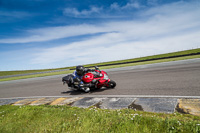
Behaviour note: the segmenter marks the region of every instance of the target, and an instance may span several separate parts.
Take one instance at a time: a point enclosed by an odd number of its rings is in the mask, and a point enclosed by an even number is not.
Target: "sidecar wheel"
[[[116,82],[112,80],[110,80],[109,84],[108,82],[109,88],[114,88],[116,86]]]

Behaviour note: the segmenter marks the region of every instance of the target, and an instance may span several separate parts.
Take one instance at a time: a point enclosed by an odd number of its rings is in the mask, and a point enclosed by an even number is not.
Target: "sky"
[[[111,61],[120,60],[179,51],[191,49],[200,48],[200,0],[83,0],[0,0],[0,71],[21,70],[44,69],[58,68],[72,66]]]

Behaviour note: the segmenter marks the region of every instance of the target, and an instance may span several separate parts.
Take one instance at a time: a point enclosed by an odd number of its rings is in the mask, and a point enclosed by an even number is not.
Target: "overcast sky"
[[[196,48],[200,48],[200,0],[84,0],[9,0],[0,0],[0,71],[11,70],[21,70],[36,69],[55,68],[71,66],[82,64],[94,63],[118,60],[140,57],[190,49]]]

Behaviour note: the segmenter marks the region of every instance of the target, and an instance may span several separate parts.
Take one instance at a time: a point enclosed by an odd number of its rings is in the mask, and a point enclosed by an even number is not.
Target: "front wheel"
[[[108,81],[108,87],[110,88],[114,88],[116,86],[116,82],[112,80],[111,79],[109,83]]]

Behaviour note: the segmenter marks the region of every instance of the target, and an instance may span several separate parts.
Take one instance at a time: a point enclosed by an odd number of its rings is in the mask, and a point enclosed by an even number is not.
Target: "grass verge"
[[[26,70],[12,71],[0,71],[0,76],[14,75],[23,74],[35,73],[44,72],[48,72],[58,70],[62,70],[67,68],[58,68],[56,69],[48,69],[34,70]]]
[[[198,53],[198,56],[200,52],[200,48],[195,49],[189,50],[175,52],[163,54],[150,56],[143,57],[130,59],[122,60],[107,62],[92,64],[85,65],[86,67],[95,66],[102,66],[114,64],[119,64],[117,63],[121,64],[123,63],[125,64],[129,62],[129,63],[132,62],[142,62],[154,60],[166,59],[169,58],[167,59],[171,58],[182,57],[186,56],[197,55]]]
[[[32,78],[41,77],[50,76],[55,75],[66,74],[71,73],[75,70],[71,70],[67,71],[62,71],[58,72],[46,73],[42,74],[28,75],[24,76],[12,77],[0,79],[0,82],[3,81],[17,80],[22,79]]]
[[[93,107],[86,109],[74,107],[66,106],[51,106],[47,105],[39,106],[20,106],[4,105],[0,107],[0,132],[4,133],[15,132],[20,132],[18,133],[27,132],[66,132],[75,133],[96,132],[94,133],[103,132],[107,132],[111,133],[120,132],[150,133],[148,132],[159,133],[174,133],[178,132],[189,133],[200,133],[200,116],[195,116],[189,115],[176,113],[172,114],[156,113],[152,113],[130,110],[132,109],[110,110],[100,109]]]

